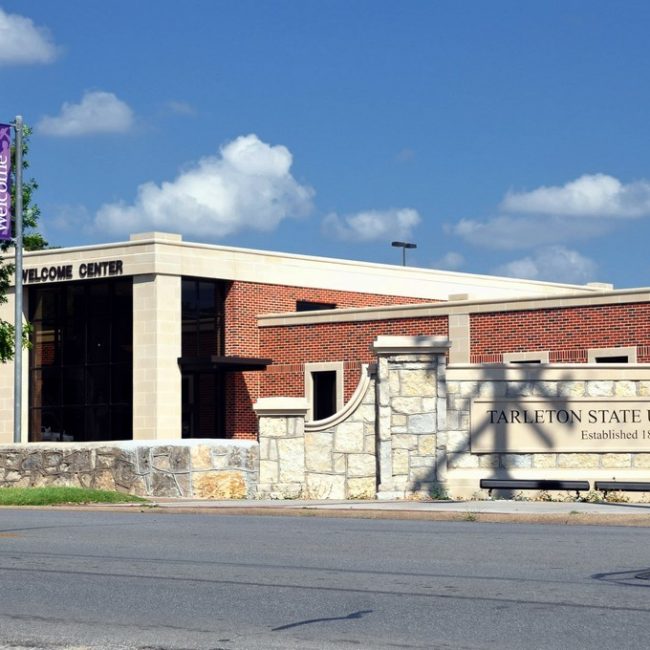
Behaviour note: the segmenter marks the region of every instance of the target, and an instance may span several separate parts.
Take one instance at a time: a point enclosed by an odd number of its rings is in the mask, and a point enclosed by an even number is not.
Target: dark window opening
[[[296,312],[324,310],[336,309],[336,303],[332,303],[318,302],[303,300],[297,300],[296,303]]]
[[[599,356],[594,359],[595,363],[628,363],[629,359],[627,355],[621,356]]]
[[[225,298],[227,291],[227,283],[213,280],[194,278],[182,278],[182,358],[209,358],[215,355],[223,355],[225,350],[224,325]],[[224,436],[225,426],[225,388],[224,373],[217,370],[207,371],[187,371],[182,373],[182,404],[181,419],[182,437],[187,438],[216,438]]]
[[[526,364],[542,364],[541,360],[537,359],[538,360],[512,360],[507,363],[516,364],[521,364],[519,365]]]
[[[189,278],[182,278],[182,357],[196,357],[223,354],[224,346],[223,324],[225,295],[225,283],[211,280],[205,280]]]
[[[224,420],[225,386],[223,373],[187,373],[182,375],[182,438],[215,438],[224,437],[225,424]]]
[[[29,288],[29,319],[32,324],[29,381],[29,441],[77,442],[132,439],[132,282],[129,277],[122,280],[77,282]]]
[[[336,397],[337,371],[318,371],[312,373],[312,388],[313,402],[312,407],[314,420],[320,420],[329,417],[335,413],[337,409],[336,405],[337,403]]]

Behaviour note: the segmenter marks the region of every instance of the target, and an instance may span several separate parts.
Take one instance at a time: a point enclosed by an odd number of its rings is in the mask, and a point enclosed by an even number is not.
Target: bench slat
[[[650,491],[650,482],[619,481],[595,481],[595,489],[605,491]]]
[[[577,481],[546,479],[532,479],[528,480],[506,479],[480,479],[480,487],[486,489],[528,489],[551,490],[562,490],[589,491],[589,481]]]

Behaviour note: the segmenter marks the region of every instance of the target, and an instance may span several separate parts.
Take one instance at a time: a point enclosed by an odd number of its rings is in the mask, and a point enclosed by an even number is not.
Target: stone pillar
[[[258,491],[258,497],[276,499],[299,498],[305,495],[305,442],[304,427],[308,404],[304,398],[293,398],[273,397],[259,399],[253,407],[259,418],[259,437],[260,465]]]
[[[400,498],[417,493],[429,494],[437,490],[444,490],[446,466],[446,400],[445,381],[446,357],[450,344],[446,337],[420,336],[379,336],[373,346],[378,358],[377,390],[378,394],[377,447],[379,474],[378,499]]]
[[[181,439],[181,374],[177,359],[181,356],[181,276],[155,275],[134,276],[133,295],[133,438],[137,440],[162,439]]]
[[[14,368],[13,361],[5,363],[0,363],[0,444],[11,444],[13,440],[14,384]],[[7,303],[0,304],[0,318],[10,323],[14,322],[14,294],[13,287],[7,295]]]
[[[14,410],[14,364],[12,360],[5,363],[0,363],[0,444],[13,444]],[[28,349],[22,349],[22,395],[21,442],[26,443],[29,438],[28,424],[29,420],[29,353]],[[15,290],[12,285],[6,295],[7,301],[0,305],[0,318],[13,324],[15,317],[14,311],[15,307]],[[24,313],[28,311],[28,292],[24,292]],[[23,317],[23,328],[26,324],[26,319]]]

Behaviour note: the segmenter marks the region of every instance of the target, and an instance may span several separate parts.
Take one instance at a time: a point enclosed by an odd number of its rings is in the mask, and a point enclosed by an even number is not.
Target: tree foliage
[[[23,204],[23,249],[27,251],[41,250],[47,247],[48,243],[36,230],[41,209],[33,202],[33,196],[38,187],[37,183],[34,178],[24,179],[24,172],[29,166],[28,156],[29,148],[29,140],[32,130],[25,125],[23,129],[22,152],[23,184],[22,190]],[[7,295],[14,271],[14,265],[5,263],[2,255],[15,245],[12,240],[6,240],[0,246],[0,304],[7,303]],[[10,322],[0,319],[0,362],[4,363],[14,357],[14,340],[15,332],[14,325]],[[12,233],[15,237],[15,220],[12,215],[15,208],[15,193],[16,189],[15,176],[15,142],[11,148],[11,194],[12,216]],[[28,332],[27,328],[23,332],[23,345],[28,346]]]

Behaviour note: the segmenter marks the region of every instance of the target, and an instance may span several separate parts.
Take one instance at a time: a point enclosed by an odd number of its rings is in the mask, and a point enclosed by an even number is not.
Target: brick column
[[[305,493],[305,442],[304,427],[308,404],[304,398],[292,398],[275,397],[258,399],[253,407],[259,418],[259,436],[260,466],[258,492],[259,498],[271,498],[278,499],[303,497]]]
[[[377,445],[379,480],[377,499],[401,498],[416,493],[426,494],[444,487],[446,468],[446,398],[445,381],[446,357],[450,344],[446,337],[420,336],[379,336],[373,346],[378,358],[377,391],[378,395]]]
[[[134,276],[133,295],[133,438],[137,440],[154,439],[181,439],[181,374],[177,358],[181,356],[181,276],[155,275]]]

